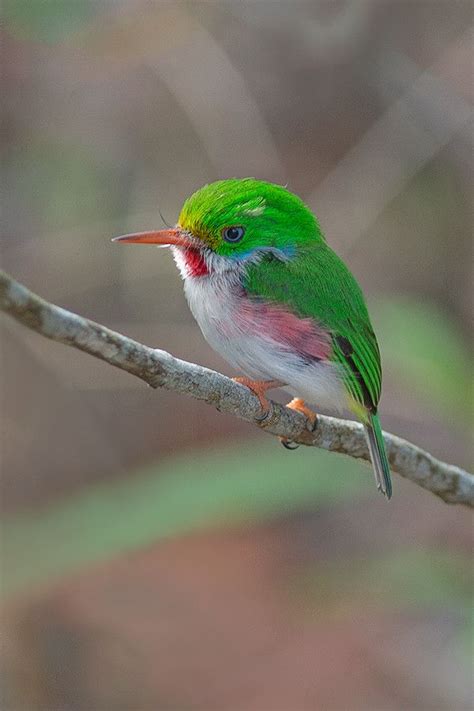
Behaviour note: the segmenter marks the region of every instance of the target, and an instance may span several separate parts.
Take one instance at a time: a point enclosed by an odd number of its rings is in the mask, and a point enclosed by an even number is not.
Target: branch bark
[[[370,461],[363,427],[355,422],[319,415],[315,432],[308,431],[304,416],[272,402],[271,416],[262,423],[258,423],[260,408],[257,398],[245,387],[223,375],[198,365],[180,360],[165,351],[151,348],[87,319],[44,300],[0,270],[0,308],[20,323],[50,339],[77,348],[141,379],[153,388],[163,388],[192,396],[222,411],[259,426],[269,434],[286,437],[296,443],[317,447]],[[392,434],[383,433],[392,470],[437,495],[446,502],[474,507],[474,476],[460,468],[440,461],[424,450]]]

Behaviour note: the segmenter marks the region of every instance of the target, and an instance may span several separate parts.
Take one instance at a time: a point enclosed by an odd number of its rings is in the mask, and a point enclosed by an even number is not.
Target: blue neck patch
[[[266,254],[270,254],[281,261],[284,262],[289,260],[296,256],[296,247],[289,245],[283,248],[268,247],[255,248],[246,252],[233,254],[227,256],[234,261],[241,262],[257,260]]]

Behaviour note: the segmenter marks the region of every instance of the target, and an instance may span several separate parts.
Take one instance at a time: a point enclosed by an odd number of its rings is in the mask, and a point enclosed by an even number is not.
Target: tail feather
[[[389,500],[392,495],[392,488],[390,468],[386,452],[379,418],[377,414],[370,413],[368,422],[365,424],[370,456],[374,471],[377,487]]]

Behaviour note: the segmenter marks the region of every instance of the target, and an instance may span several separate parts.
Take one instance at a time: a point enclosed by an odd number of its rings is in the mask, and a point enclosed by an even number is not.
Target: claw
[[[255,394],[259,400],[262,409],[262,413],[254,418],[258,424],[262,424],[269,416],[271,412],[271,404],[265,396],[267,390],[280,387],[284,384],[279,381],[273,380],[267,381],[261,380],[255,381],[245,377],[234,377],[233,381],[245,386]]]
[[[283,437],[280,437],[280,442],[284,448],[290,451],[293,451],[297,449],[300,445],[291,440],[289,440]]]
[[[262,413],[254,418],[256,423],[260,425],[264,423],[270,416],[271,412],[271,406],[269,402],[267,400],[268,406],[264,409],[262,405]]]

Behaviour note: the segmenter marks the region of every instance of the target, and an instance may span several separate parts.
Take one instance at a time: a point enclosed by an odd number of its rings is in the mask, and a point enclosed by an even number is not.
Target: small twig
[[[193,396],[217,408],[256,425],[261,409],[257,398],[245,387],[214,371],[176,358],[164,351],[151,348],[85,318],[45,301],[0,270],[0,308],[24,325],[46,337],[82,350],[140,378],[154,388],[160,387]],[[392,470],[435,494],[447,502],[474,506],[474,476],[456,466],[444,463],[418,447],[391,434],[383,433]],[[260,427],[272,435],[281,436],[298,443],[369,460],[369,455],[362,426],[355,422],[319,415],[315,432],[308,431],[304,417],[272,401],[272,414]]]

